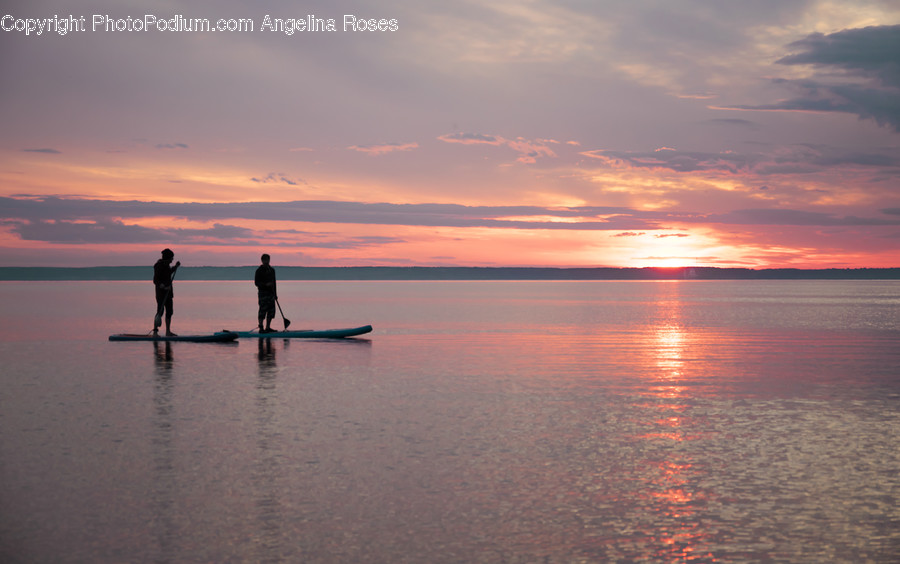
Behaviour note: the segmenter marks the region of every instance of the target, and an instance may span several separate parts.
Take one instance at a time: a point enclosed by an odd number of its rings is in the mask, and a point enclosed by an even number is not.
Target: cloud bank
[[[626,208],[606,207],[468,206],[452,204],[403,204],[320,201],[220,203],[174,203],[43,198],[0,198],[1,222],[10,231],[25,240],[65,243],[103,242],[108,243],[131,243],[178,240],[187,244],[213,240],[219,241],[263,238],[277,232],[256,230],[223,223],[227,221],[253,220],[257,221],[395,226],[588,231],[622,231],[616,237],[633,237],[643,235],[646,231],[668,229],[674,224],[683,225],[834,226],[900,226],[896,210],[887,209],[878,215],[866,217],[787,209],[746,209],[714,214],[681,213],[670,211],[644,211]],[[122,221],[167,217],[214,223],[204,229],[151,229]],[[687,233],[658,233],[657,237],[688,237]],[[309,238],[310,232],[294,232],[298,239]]]
[[[735,109],[778,111],[838,112],[857,115],[861,119],[870,119],[881,125],[900,132],[900,25],[850,29],[828,34],[814,33],[788,46],[798,52],[779,58],[777,64],[791,66],[811,66],[814,70],[813,77],[805,80],[778,78],[773,82],[795,93],[793,97],[771,104],[731,106]]]

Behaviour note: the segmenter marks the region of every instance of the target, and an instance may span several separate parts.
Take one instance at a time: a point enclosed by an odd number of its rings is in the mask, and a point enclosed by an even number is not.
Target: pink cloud
[[[549,146],[560,142],[550,139],[539,139],[531,140],[521,137],[514,139],[507,139],[501,136],[469,133],[456,133],[439,136],[438,139],[445,142],[469,145],[507,146],[519,154],[516,160],[521,163],[530,164],[536,163],[538,158],[543,157],[552,158],[558,156]]]

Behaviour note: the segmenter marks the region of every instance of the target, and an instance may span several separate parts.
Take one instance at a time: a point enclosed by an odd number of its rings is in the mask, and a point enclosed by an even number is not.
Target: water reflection
[[[682,328],[674,324],[652,328],[652,337],[654,345],[656,365],[660,370],[660,377],[667,379],[673,379],[679,377],[684,364],[683,356],[685,343],[685,334]]]
[[[662,560],[681,561],[700,559],[714,560],[711,553],[702,547],[709,541],[710,533],[698,516],[705,502],[706,494],[699,485],[700,470],[695,467],[694,457],[679,446],[682,442],[701,439],[703,432],[698,421],[692,415],[693,398],[686,359],[702,355],[700,339],[693,339],[689,329],[685,328],[682,315],[684,306],[679,295],[680,283],[667,284],[665,294],[657,303],[656,322],[647,329],[648,366],[655,366],[642,399],[634,405],[644,426],[653,430],[638,436],[649,456],[643,461],[650,470],[647,475],[647,500],[650,515],[655,515],[652,541],[654,558]]]
[[[174,518],[177,486],[176,473],[176,447],[174,443],[174,424],[175,363],[171,343],[153,342],[155,377],[153,399],[154,408],[151,440],[154,478],[150,503],[152,507],[152,519],[151,528],[157,543],[160,556],[159,561],[166,562],[174,561],[175,556],[178,552],[176,541],[178,537],[178,528]]]
[[[646,439],[660,438],[677,441],[685,440],[685,428],[686,418],[684,414],[687,407],[684,401],[688,390],[681,382],[683,376],[686,335],[675,319],[666,319],[664,325],[654,327],[650,329],[648,353],[653,356],[651,366],[655,366],[653,382],[649,382],[645,394],[649,401],[638,406],[653,411],[649,416],[653,420],[647,424],[654,426],[654,431],[641,436]],[[669,312],[678,310],[669,308]]]
[[[254,560],[258,562],[280,562],[283,558],[282,542],[284,537],[283,527],[284,511],[282,497],[289,492],[282,482],[282,472],[281,461],[283,457],[280,427],[278,420],[278,408],[279,400],[277,383],[278,369],[275,344],[272,339],[258,339],[258,376],[255,388],[254,415],[254,426],[256,450],[255,463],[252,470],[251,481],[255,492],[254,501],[259,527],[253,540],[258,552]]]
[[[529,284],[495,284],[488,298],[469,305],[444,292],[411,303],[406,295],[429,285],[385,285],[392,293],[371,303],[397,327],[423,329],[386,331],[369,345],[356,342],[248,342],[226,347],[177,343],[167,346],[85,344],[65,330],[54,334],[72,341],[6,344],[2,418],[4,506],[0,537],[24,544],[35,562],[335,562],[750,562],[896,562],[900,509],[897,323],[880,332],[785,328],[782,303],[753,310],[732,305],[736,284],[577,285],[578,291],[598,289],[591,300],[507,299],[506,288],[539,288]],[[445,309],[455,318],[485,321],[446,325]],[[368,284],[359,293],[382,291],[382,284]],[[697,296],[718,290],[715,303]],[[46,335],[54,318],[37,327]],[[109,361],[97,367],[97,351]],[[829,305],[827,319],[840,317]]]
[[[259,366],[259,374],[261,378],[269,378],[274,376],[277,368],[275,347],[271,339],[257,339],[258,345],[257,357]]]
[[[174,362],[172,351],[172,347],[170,342],[161,343],[157,341],[153,341],[154,351],[155,366],[157,374],[167,374],[171,372]]]

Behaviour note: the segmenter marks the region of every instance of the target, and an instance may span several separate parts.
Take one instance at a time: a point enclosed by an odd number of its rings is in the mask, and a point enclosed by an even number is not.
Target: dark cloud
[[[13,224],[11,231],[23,240],[73,244],[92,243],[133,243],[162,241],[167,239],[160,230],[132,225],[126,225],[119,221],[109,220],[90,222],[76,222],[68,220],[41,220],[21,222]]]
[[[734,109],[790,111],[836,112],[854,114],[863,119],[872,119],[878,124],[900,132],[900,25],[843,30],[829,35],[817,33],[788,45],[799,52],[780,58],[776,63],[784,65],[812,65],[818,72],[812,79],[802,80],[774,79],[775,83],[795,91],[794,97],[773,104],[733,106]]]
[[[235,219],[385,225],[513,228],[565,230],[616,230],[657,229],[658,214],[615,207],[584,207],[553,209],[531,206],[468,206],[453,204],[403,204],[318,201],[223,203],[181,203],[93,200],[71,198],[44,197],[40,198],[0,198],[1,219],[32,222],[53,221],[103,221],[109,218],[183,217],[201,221],[220,221]],[[520,219],[530,217],[584,218],[577,222]]]
[[[736,118],[716,118],[705,121],[705,123],[716,125],[737,126],[749,128],[756,128],[759,126],[754,122],[749,120]]]
[[[866,75],[878,80],[889,86],[900,86],[900,24],[891,26],[875,26],[858,29],[850,29],[826,35],[817,32],[788,46],[802,51],[785,57],[776,62],[787,65],[813,65],[839,68],[853,74]]]
[[[706,217],[706,221],[711,223],[745,225],[783,225],[806,226],[883,226],[900,225],[900,220],[879,218],[864,218],[853,216],[841,216],[827,213],[802,210],[782,209],[744,209],[721,214],[713,214]]]
[[[870,152],[850,151],[822,145],[804,144],[782,148],[766,153],[740,153],[732,151],[716,153],[668,149],[649,152],[636,152],[597,150],[582,152],[583,155],[637,168],[664,169],[685,173],[702,172],[752,173],[760,175],[783,174],[803,174],[841,166],[855,166],[888,168],[900,167],[900,157],[894,152]]]
[[[50,148],[27,148],[22,150],[25,152],[31,152],[49,154],[62,154],[62,152],[58,150]]]
[[[895,153],[891,154],[879,153],[867,153],[855,151],[847,152],[834,150],[826,146],[813,144],[806,144],[798,146],[804,153],[803,159],[812,164],[825,167],[848,165],[879,167],[895,167],[900,166],[900,157]]]
[[[128,224],[115,220],[81,221],[62,220],[8,221],[1,222],[14,234],[27,241],[40,241],[59,244],[93,244],[166,243],[241,246],[256,246],[264,240],[268,246],[333,249],[357,249],[388,244],[405,242],[402,238],[383,236],[369,236],[345,238],[306,233],[289,230],[280,230],[272,232],[257,232],[242,227],[215,223],[211,228],[190,229],[182,228],[149,228]],[[302,238],[278,242],[278,236],[288,235],[295,236],[302,233]]]
[[[165,232],[176,237],[181,240],[187,237],[202,239],[213,238],[211,239],[231,240],[241,238],[249,238],[255,234],[252,230],[237,226],[215,223],[211,228],[201,229],[187,229],[183,228],[166,230]]]
[[[25,221],[7,220],[3,221],[14,234],[25,240],[67,244],[100,243],[141,243],[171,241],[178,241],[184,243],[196,243],[213,244],[224,241],[234,244],[236,239],[249,238],[254,235],[253,231],[240,227],[215,223],[212,227],[203,229],[168,228],[149,228],[137,225],[126,225],[122,221],[113,219],[99,219],[92,221],[75,221],[68,219],[42,219]]]
[[[378,144],[366,145],[357,145],[349,146],[348,149],[364,153],[375,156],[395,152],[409,151],[418,148],[418,143],[398,143],[393,143]]]
[[[773,82],[789,87],[797,93],[796,97],[776,103],[751,106],[731,106],[735,109],[766,111],[795,111],[847,113],[856,115],[863,119],[871,119],[882,126],[888,126],[896,131],[900,131],[900,89],[864,87],[857,85],[828,85],[809,80],[795,80],[777,79]]]
[[[606,231],[622,231],[616,237],[639,236],[650,230],[671,229],[673,224],[774,225],[807,226],[899,226],[900,217],[861,217],[813,211],[785,209],[745,209],[716,214],[704,214],[638,210],[614,207],[547,208],[532,206],[466,206],[451,204],[399,204],[320,201],[224,203],[172,203],[44,198],[34,199],[0,198],[1,220],[23,239],[65,242],[140,242],[170,240],[213,244],[217,241],[249,241],[260,237],[259,232],[223,223],[228,221],[251,220],[286,221],[317,223],[476,228]],[[153,229],[123,224],[121,218],[141,219],[145,217],[177,217],[216,222],[211,228],[191,229]],[[277,238],[280,232],[296,246],[297,232],[272,231],[268,235]],[[385,243],[378,239],[356,239],[349,242],[356,246]],[[311,241],[309,246],[329,246],[335,243]],[[891,207],[883,212],[888,216],[900,215]],[[547,216],[578,221],[547,221]],[[663,236],[687,237],[688,233],[674,233]]]
[[[181,143],[175,143],[173,144],[168,143],[164,144],[157,144],[156,147],[158,149],[186,149],[190,147],[187,144]]]
[[[302,179],[293,179],[282,173],[270,173],[266,176],[261,178],[254,177],[250,180],[257,183],[282,183],[293,186],[296,186],[300,184],[306,184],[306,181]]]
[[[455,133],[440,136],[438,139],[446,142],[475,144],[480,143],[497,145],[503,143],[504,141],[495,136],[491,135],[472,133]]]

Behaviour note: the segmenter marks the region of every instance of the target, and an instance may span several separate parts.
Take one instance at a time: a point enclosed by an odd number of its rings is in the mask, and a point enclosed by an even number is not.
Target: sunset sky
[[[253,265],[267,251],[275,265],[340,266],[581,266],[900,267],[900,2],[892,1],[497,0],[273,1],[13,1],[0,7],[0,266],[87,266],[152,264],[166,246],[186,265]],[[199,19],[231,25],[252,20],[253,30],[159,30]],[[275,29],[276,20],[308,19],[334,22],[334,31]],[[344,30],[349,15],[383,21],[384,31]],[[40,35],[29,20],[48,19]]]

